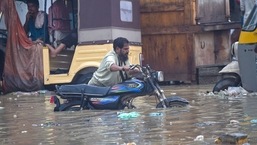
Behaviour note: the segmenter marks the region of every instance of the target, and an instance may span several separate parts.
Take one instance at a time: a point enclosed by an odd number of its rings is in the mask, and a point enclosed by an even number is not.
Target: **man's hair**
[[[30,3],[31,3],[37,6],[38,8],[39,6],[39,1],[37,0],[27,0],[27,4]]]
[[[122,37],[119,37],[115,39],[113,43],[113,49],[115,52],[116,47],[123,48],[125,43],[129,43],[129,41],[127,39]]]

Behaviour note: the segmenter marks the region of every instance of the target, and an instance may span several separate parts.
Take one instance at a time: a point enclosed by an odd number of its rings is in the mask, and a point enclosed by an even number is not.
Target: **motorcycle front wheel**
[[[232,77],[226,77],[228,78],[224,78],[217,82],[214,87],[213,90],[213,92],[218,92],[222,90],[228,89],[230,87],[236,87],[241,86],[241,80],[240,78]]]
[[[165,100],[166,107],[170,108],[179,107],[184,107],[188,105],[189,103],[186,99],[176,96],[172,96],[174,97],[170,97]],[[156,107],[157,108],[164,108],[162,102],[159,102]]]

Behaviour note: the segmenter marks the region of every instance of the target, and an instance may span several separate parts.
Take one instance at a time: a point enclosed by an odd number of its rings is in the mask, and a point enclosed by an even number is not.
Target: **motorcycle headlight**
[[[164,75],[162,71],[156,71],[156,79],[160,82],[164,81]]]

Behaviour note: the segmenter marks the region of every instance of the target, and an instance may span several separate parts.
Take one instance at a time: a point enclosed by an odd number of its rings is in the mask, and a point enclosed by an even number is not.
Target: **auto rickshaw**
[[[43,86],[50,86],[58,84],[68,84],[87,83],[91,78],[93,73],[98,67],[102,59],[107,52],[113,49],[112,44],[113,40],[118,37],[126,37],[130,42],[130,50],[129,59],[132,64],[140,64],[142,48],[141,43],[140,17],[139,2],[138,0],[57,0],[55,1],[51,0],[51,6],[46,6],[49,2],[46,0],[41,0],[41,3],[44,3],[44,7],[45,11],[58,1],[60,1],[66,5],[71,7],[71,10],[69,14],[69,19],[57,18],[52,17],[51,21],[58,21],[69,22],[71,29],[77,28],[78,38],[78,44],[72,48],[68,48],[64,50],[54,58],[50,57],[48,48],[44,46],[42,50],[43,70]],[[21,85],[14,87],[13,91],[34,91],[33,89],[29,88],[20,87]],[[53,39],[52,43],[59,42],[53,35]]]
[[[246,21],[242,27],[239,39],[240,40],[233,45],[232,54],[233,54],[235,59],[221,70],[221,73],[226,74],[226,76],[216,83],[213,89],[214,93],[215,92],[222,90],[228,89],[228,87],[237,87],[241,86],[246,90],[250,92],[256,92],[257,90],[257,5],[255,5],[252,10]]]

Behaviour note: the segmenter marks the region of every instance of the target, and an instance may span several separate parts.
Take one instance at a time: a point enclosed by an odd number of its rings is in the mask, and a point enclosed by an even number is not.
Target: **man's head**
[[[121,61],[125,61],[128,60],[129,48],[129,42],[126,38],[120,37],[119,37],[115,39],[113,43],[113,47],[114,51],[118,54],[118,56]]]
[[[36,16],[38,12],[39,6],[39,1],[37,0],[27,0],[28,11],[31,15]]]

